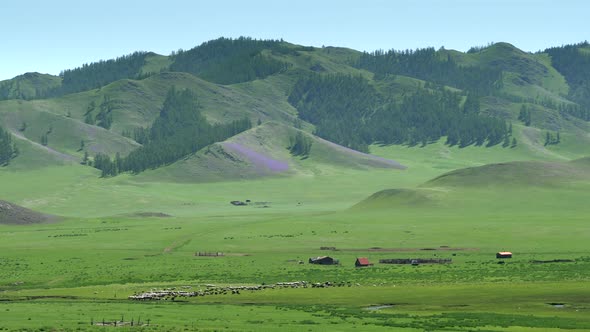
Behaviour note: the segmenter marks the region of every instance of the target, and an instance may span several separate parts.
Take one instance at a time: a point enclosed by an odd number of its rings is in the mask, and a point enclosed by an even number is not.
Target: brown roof
[[[361,265],[370,265],[370,264],[367,258],[361,257],[362,258],[357,258],[357,262]]]

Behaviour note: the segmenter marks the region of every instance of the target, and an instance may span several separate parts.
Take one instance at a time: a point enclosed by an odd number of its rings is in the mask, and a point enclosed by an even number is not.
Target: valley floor
[[[66,216],[61,222],[27,225],[0,225],[0,330],[60,331],[101,330],[116,330],[185,331],[327,331],[555,331],[560,329],[590,331],[590,256],[588,252],[588,182],[547,185],[533,181],[471,186],[420,184],[457,166],[431,163],[428,167],[366,172],[337,170],[319,176],[198,184],[162,183],[126,175],[104,181],[87,168],[62,167],[37,171],[0,173],[0,193],[14,202],[36,210]],[[135,301],[127,298],[133,294],[165,290],[209,293],[205,296],[168,296],[165,300]],[[382,264],[381,259],[450,259],[451,264]],[[279,287],[233,292],[226,287],[274,285],[305,280],[308,287]],[[308,258],[329,255],[340,261],[339,265],[321,266],[308,263]],[[356,204],[379,190],[406,187],[406,191],[387,191],[376,199]],[[366,257],[374,266],[354,268],[356,258]],[[515,257],[501,261],[494,255],[499,251],[512,251]],[[250,201],[246,206],[232,206],[231,200]],[[461,165],[475,166],[472,158]],[[216,256],[201,256],[197,253],[216,253]]]

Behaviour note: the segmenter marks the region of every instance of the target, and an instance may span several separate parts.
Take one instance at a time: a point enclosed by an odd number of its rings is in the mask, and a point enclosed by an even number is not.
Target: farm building
[[[499,252],[496,254],[496,258],[500,259],[507,258],[512,258],[512,253],[510,252]]]
[[[309,262],[310,264],[329,265],[334,265],[339,263],[338,260],[328,256],[318,256],[320,257],[310,258],[309,257]]]
[[[374,264],[371,264],[367,258],[363,257],[359,258],[357,258],[355,264],[356,267],[364,267],[371,266]]]

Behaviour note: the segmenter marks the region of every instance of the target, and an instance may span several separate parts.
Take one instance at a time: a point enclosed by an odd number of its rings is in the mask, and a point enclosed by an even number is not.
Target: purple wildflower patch
[[[283,172],[288,170],[289,166],[287,162],[274,159],[253,150],[238,143],[225,142],[227,143],[222,143],[224,147],[233,151],[237,153],[252,163],[257,169],[264,168],[273,172]]]

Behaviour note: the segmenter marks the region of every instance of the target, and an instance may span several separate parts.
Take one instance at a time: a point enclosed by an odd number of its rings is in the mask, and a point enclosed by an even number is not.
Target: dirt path
[[[49,147],[43,145],[33,141],[27,138],[19,132],[11,131],[12,135],[21,140],[29,142],[29,143],[38,148],[45,151],[54,156],[60,159],[65,161],[76,162],[79,160],[75,157],[67,154],[62,153]]]

